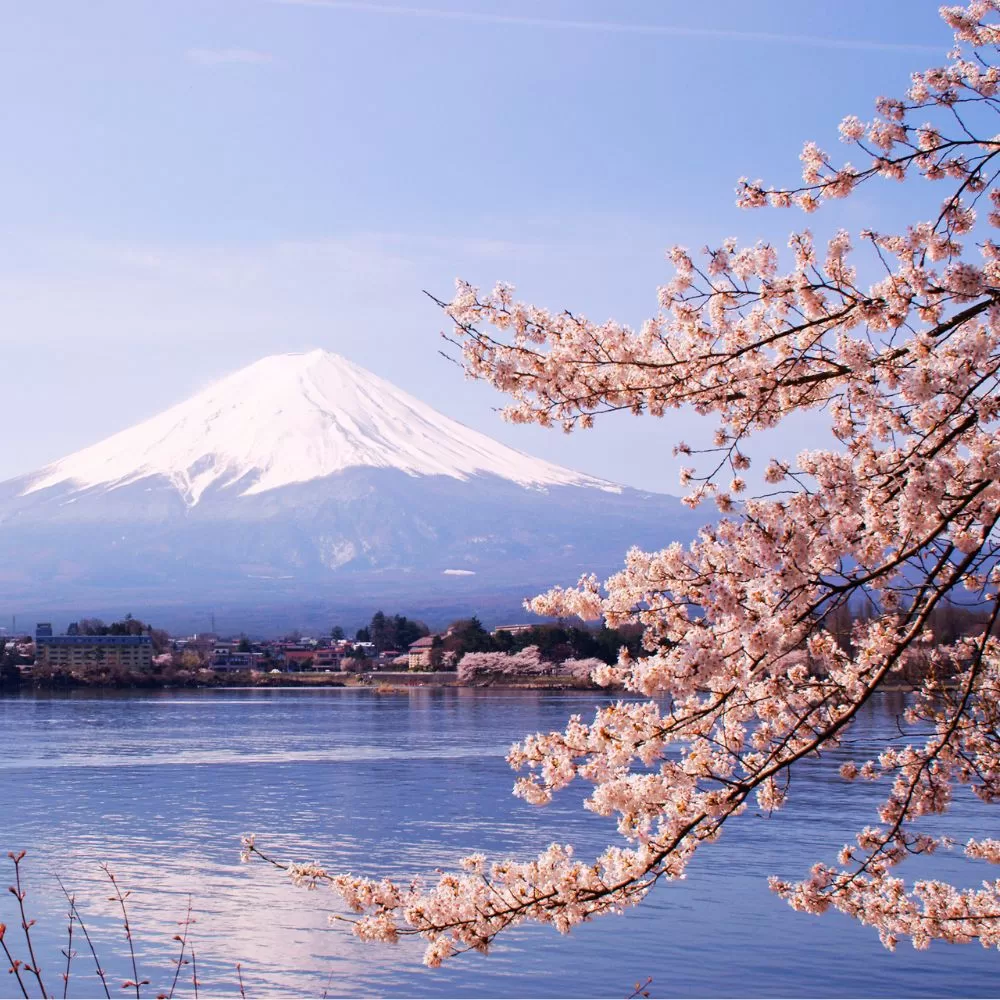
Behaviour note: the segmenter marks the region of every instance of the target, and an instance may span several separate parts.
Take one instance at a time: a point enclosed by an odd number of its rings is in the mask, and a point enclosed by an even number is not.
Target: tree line
[[[168,649],[170,645],[170,636],[165,630],[157,629],[128,613],[121,619],[106,624],[101,618],[83,618],[76,622],[71,622],[67,628],[67,635],[100,636],[136,636],[147,635],[151,637],[154,652],[159,653]]]
[[[458,662],[466,653],[518,653],[529,647],[537,647],[542,660],[557,662],[572,659],[596,658],[608,663],[616,663],[621,647],[627,648],[631,655],[640,655],[642,628],[632,624],[617,628],[590,629],[562,623],[539,623],[519,632],[499,631],[494,634],[487,630],[477,616],[454,620],[442,633],[435,635],[431,651],[431,665],[435,667]],[[432,633],[424,622],[398,614],[389,616],[380,610],[374,613],[369,623],[355,632],[354,641],[358,643],[373,643],[376,653],[394,650],[404,654],[412,643]],[[334,641],[346,640],[345,630],[340,625],[332,627],[330,635]],[[365,657],[362,649],[355,649],[352,654],[359,658]]]

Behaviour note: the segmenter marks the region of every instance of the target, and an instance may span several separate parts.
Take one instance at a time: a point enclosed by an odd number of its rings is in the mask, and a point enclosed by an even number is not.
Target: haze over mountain
[[[332,353],[320,351],[266,357],[162,413],[35,472],[0,485],[0,600],[39,607],[83,606],[126,598],[146,604],[183,606],[208,601],[282,603],[306,598],[338,604],[346,599],[472,600],[474,596],[520,588],[523,595],[555,582],[573,582],[582,571],[610,572],[619,565],[629,544],[656,547],[691,534],[696,520],[676,498],[637,491],[533,458],[451,420],[377,376]]]

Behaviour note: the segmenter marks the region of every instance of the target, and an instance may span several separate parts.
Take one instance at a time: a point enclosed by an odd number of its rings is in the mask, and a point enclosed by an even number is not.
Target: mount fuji
[[[123,599],[159,605],[225,600],[250,603],[388,595],[402,601],[428,597],[430,591],[484,593],[493,588],[520,588],[524,595],[555,582],[574,582],[581,571],[612,572],[631,544],[654,547],[692,536],[696,522],[676,498],[631,489],[528,456],[466,427],[342,357],[321,350],[263,358],[160,414],[26,476],[0,483],[0,600],[50,608]]]

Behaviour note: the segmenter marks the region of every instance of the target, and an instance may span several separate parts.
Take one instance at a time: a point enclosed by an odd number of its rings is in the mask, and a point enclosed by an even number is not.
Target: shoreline
[[[378,694],[403,693],[412,689],[523,690],[626,692],[623,687],[603,687],[568,676],[558,674],[520,678],[504,677],[491,678],[468,684],[459,683],[456,671],[412,672],[322,673],[285,673],[277,675],[227,671],[208,677],[166,679],[157,677],[120,678],[112,681],[74,677],[51,678],[39,684],[28,677],[20,684],[0,684],[0,698],[7,694],[82,691],[126,691],[243,690],[308,690],[345,689],[368,690]],[[880,685],[881,693],[912,693],[916,688],[904,681]]]
[[[25,676],[16,683],[0,684],[0,694],[37,691],[103,690],[136,691],[212,689],[299,689],[356,688],[388,693],[415,688],[519,689],[534,690],[606,690],[590,683],[584,683],[568,675],[557,674],[519,678],[506,677],[485,679],[471,684],[459,684],[457,671],[376,671],[357,673],[284,672],[280,674],[259,673],[247,671],[201,671],[187,676],[170,676],[134,674],[88,678],[75,675],[56,675],[48,677]]]

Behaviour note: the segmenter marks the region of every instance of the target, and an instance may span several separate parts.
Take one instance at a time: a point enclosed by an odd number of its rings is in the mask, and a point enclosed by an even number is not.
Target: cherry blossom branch
[[[792,794],[792,773],[839,743],[864,705],[889,683],[904,678],[915,686],[907,724],[931,726],[920,747],[887,742],[877,760],[846,768],[843,779],[893,779],[876,827],[866,827],[840,856],[841,872],[820,863],[800,885],[773,884],[793,906],[819,913],[832,905],[877,928],[888,947],[904,934],[921,948],[935,938],[1000,945],[1000,883],[973,891],[925,881],[908,888],[891,872],[909,856],[931,852],[945,842],[914,830],[919,816],[946,811],[954,787],[967,784],[985,804],[1000,802],[1000,644],[995,637],[1000,589],[1000,245],[991,230],[999,228],[1000,0],[975,0],[941,12],[956,37],[949,64],[914,74],[905,99],[879,98],[871,122],[848,116],[839,131],[869,162],[838,166],[813,142],[802,149],[802,185],[772,188],[742,179],[737,196],[744,207],[797,205],[808,213],[880,179],[935,182],[914,192],[914,221],[900,233],[838,232],[821,247],[807,229],[791,234],[787,257],[767,243],[669,250],[672,276],[658,292],[658,311],[637,328],[519,302],[505,283],[485,293],[460,280],[451,301],[436,300],[454,324],[446,338],[460,353],[465,372],[510,396],[507,420],[585,429],[605,412],[660,416],[684,406],[718,421],[711,447],[675,446],[703,467],[680,469],[687,505],[713,500],[723,517],[688,544],[627,553],[623,568],[602,584],[592,575],[528,602],[535,613],[643,626],[643,654],[596,668],[594,678],[652,699],[606,706],[589,722],[572,717],[562,733],[534,734],[510,749],[517,796],[543,806],[575,780],[590,783],[586,807],[616,821],[619,837],[590,864],[576,860],[570,847],[555,844],[527,861],[465,858],[460,871],[406,886],[293,863],[283,866],[296,885],[330,887],[353,912],[354,933],[367,940],[426,939],[429,966],[468,949],[487,950],[501,931],[529,919],[561,929],[640,901],[657,882],[681,878],[699,847],[716,839],[753,801],[768,816]],[[746,439],[808,409],[827,415],[834,446],[773,458],[762,471],[767,492],[748,499]],[[941,646],[931,632],[936,612],[961,589],[985,612],[973,630]],[[829,619],[861,601],[868,610],[845,641],[831,632]],[[1000,861],[1000,842],[967,844],[969,859]],[[264,857],[249,836],[243,856]],[[474,660],[468,672],[498,665]]]

